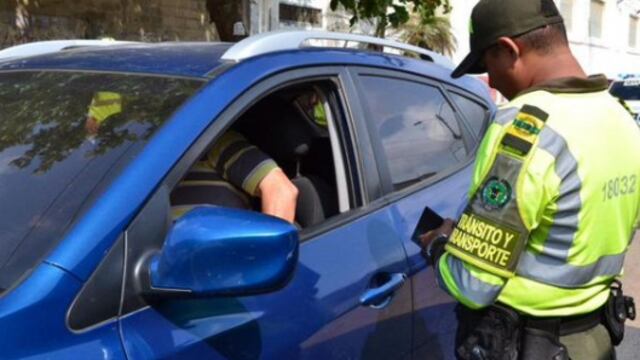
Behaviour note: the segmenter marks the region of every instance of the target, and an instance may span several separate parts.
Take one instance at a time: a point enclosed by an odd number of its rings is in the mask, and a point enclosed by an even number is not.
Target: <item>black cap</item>
[[[452,72],[451,76],[456,78],[466,74],[477,74],[487,71],[479,64],[484,51],[496,42],[501,37],[515,37],[545,26],[562,22],[563,20],[553,0],[481,0],[473,9],[469,26],[470,36],[470,52],[456,69]]]

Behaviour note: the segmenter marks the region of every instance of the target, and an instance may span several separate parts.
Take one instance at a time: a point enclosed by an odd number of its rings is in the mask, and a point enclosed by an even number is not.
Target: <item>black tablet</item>
[[[444,219],[434,211],[428,207],[425,207],[416,226],[414,230],[411,238],[414,242],[420,246],[419,236],[429,231],[436,229],[442,225],[444,221]]]

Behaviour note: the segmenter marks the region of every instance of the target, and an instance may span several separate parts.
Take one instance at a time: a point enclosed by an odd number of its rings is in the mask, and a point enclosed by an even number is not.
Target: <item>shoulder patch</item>
[[[530,150],[537,137],[549,116],[548,114],[539,108],[531,105],[524,105],[520,110],[513,121],[509,126],[506,133],[501,141],[501,145],[509,152],[522,156],[526,156]]]

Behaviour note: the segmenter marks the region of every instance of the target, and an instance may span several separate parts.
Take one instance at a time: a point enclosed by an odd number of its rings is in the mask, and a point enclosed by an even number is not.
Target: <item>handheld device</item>
[[[429,231],[436,229],[442,225],[444,221],[444,219],[429,207],[425,207],[415,228],[411,237],[412,241],[420,246],[419,236]]]

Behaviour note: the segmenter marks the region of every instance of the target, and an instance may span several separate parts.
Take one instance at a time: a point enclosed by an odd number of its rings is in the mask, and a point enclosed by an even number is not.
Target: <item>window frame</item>
[[[481,135],[485,133],[489,126],[491,112],[485,101],[482,101],[479,97],[460,89],[449,86],[445,86],[446,91],[446,95],[449,99],[449,101],[454,107],[461,118],[462,118],[466,125],[470,130],[471,135],[475,138],[476,142],[472,150],[475,155],[483,136],[476,136],[470,121],[455,100],[451,95],[452,94],[462,97],[477,104],[483,108],[485,112],[485,116],[483,120],[483,125],[479,133]]]
[[[640,18],[636,15],[629,15],[628,35],[628,39],[627,44],[630,49],[635,50],[640,47],[639,42],[640,42],[639,38],[640,32]],[[633,42],[631,41],[633,32]],[[635,29],[634,27],[635,24]]]
[[[560,0],[559,10],[563,18],[565,25],[567,34],[573,34],[573,16],[575,5],[574,0]]]
[[[209,145],[213,141],[231,126],[238,116],[265,97],[285,88],[298,84],[325,80],[334,82],[339,99],[333,99],[330,93],[329,100],[335,122],[340,124],[341,129],[336,129],[340,135],[343,151],[343,161],[346,166],[345,171],[349,179],[350,209],[334,216],[319,224],[300,230],[300,245],[319,235],[342,226],[379,208],[369,206],[371,194],[380,188],[380,179],[376,168],[370,165],[375,162],[368,137],[368,132],[363,132],[361,126],[356,119],[360,110],[358,106],[354,106],[356,100],[354,85],[346,67],[342,66],[319,66],[304,68],[292,69],[257,82],[242,95],[234,100],[207,128],[193,143],[189,149],[184,153],[164,179],[162,186],[172,190]]]
[[[606,2],[599,0],[591,0],[589,3],[589,21],[587,30],[589,38],[601,41],[604,37],[605,28],[604,28],[606,13]],[[601,10],[602,10],[598,19],[599,34],[595,35],[592,31],[592,24],[594,21],[594,14],[593,12],[594,6],[601,6]]]
[[[408,196],[443,180],[467,167],[474,161],[475,153],[479,143],[466,120],[461,114],[458,108],[453,103],[446,86],[440,80],[432,78],[392,70],[368,67],[354,67],[349,70],[356,85],[360,104],[364,103],[364,88],[359,78],[363,76],[375,76],[416,83],[438,89],[451,108],[460,125],[461,133],[467,152],[467,157],[455,165],[443,170],[431,177],[421,180],[402,189],[395,191],[383,147],[374,125],[371,121],[365,121],[370,139],[373,152],[375,156],[381,183],[383,187],[383,193],[379,200],[383,204],[389,203]],[[368,111],[362,107],[362,112],[369,118]]]

